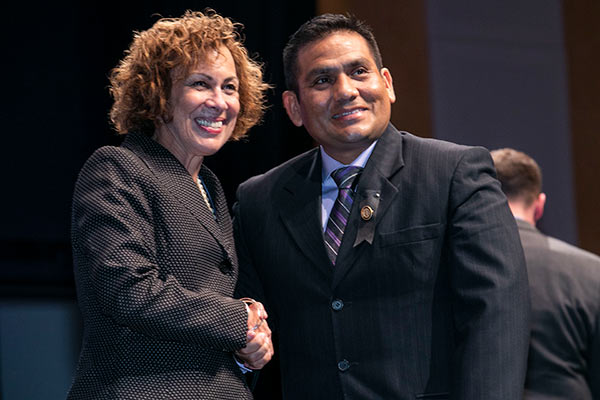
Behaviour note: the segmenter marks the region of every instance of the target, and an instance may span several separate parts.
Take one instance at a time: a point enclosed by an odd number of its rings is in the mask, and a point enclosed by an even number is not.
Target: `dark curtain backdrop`
[[[4,10],[1,26],[4,93],[0,115],[3,131],[2,183],[0,237],[0,292],[4,296],[74,296],[69,235],[71,196],[77,173],[84,162],[95,149],[105,144],[117,144],[121,141],[110,128],[108,114],[111,103],[107,88],[109,71],[116,65],[131,41],[133,31],[148,29],[160,16],[179,17],[186,9],[202,10],[208,7],[245,25],[246,46],[254,56],[265,63],[265,79],[276,87],[269,94],[270,107],[262,125],[252,129],[247,142],[227,144],[217,155],[206,159],[206,163],[221,179],[231,206],[237,185],[249,177],[263,172],[311,146],[309,136],[289,123],[280,101],[283,84],[281,53],[288,36],[315,12],[313,2],[284,2],[273,0],[241,1],[97,1],[60,5],[53,2],[13,2],[9,10]]]

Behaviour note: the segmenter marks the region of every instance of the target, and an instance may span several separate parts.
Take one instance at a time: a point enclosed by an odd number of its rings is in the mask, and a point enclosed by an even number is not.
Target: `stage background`
[[[270,108],[262,125],[252,130],[247,142],[227,144],[217,155],[205,160],[221,179],[230,203],[234,201],[235,187],[248,177],[260,173],[313,146],[307,134],[287,121],[280,100],[283,85],[281,51],[289,35],[303,22],[317,13],[352,11],[373,26],[386,64],[391,69],[398,99],[393,109],[393,123],[399,128],[422,136],[493,148],[514,147],[535,157],[544,171],[544,189],[548,196],[547,212],[540,225],[542,231],[600,254],[600,187],[597,183],[600,147],[600,79],[596,78],[600,57],[600,3],[589,0],[568,1],[550,0],[419,1],[415,0],[390,1],[320,0],[315,2],[241,1],[220,2],[175,0],[134,2],[98,1],[70,6],[41,2],[13,2],[0,28],[3,53],[4,93],[0,117],[4,131],[4,150],[0,165],[3,175],[0,234],[0,397],[5,400],[64,399],[73,373],[80,345],[81,322],[75,299],[69,239],[69,216],[73,183],[83,162],[97,147],[121,141],[110,129],[107,116],[110,105],[107,76],[131,41],[133,30],[148,29],[159,16],[180,16],[187,8],[201,10],[209,6],[245,25],[247,48],[265,63],[266,79],[276,87],[269,93]],[[278,390],[276,361],[262,373],[256,398],[274,398]]]

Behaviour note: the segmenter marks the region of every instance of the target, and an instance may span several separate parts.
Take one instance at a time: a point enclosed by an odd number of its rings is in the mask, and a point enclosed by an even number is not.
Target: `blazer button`
[[[331,305],[333,310],[338,311],[342,310],[344,306],[344,305],[343,301],[339,299],[336,299],[332,301]]]
[[[231,261],[228,259],[226,259],[221,261],[218,267],[221,272],[225,274],[229,273],[233,269]]]
[[[342,372],[343,372],[347,371],[350,367],[350,363],[348,360],[344,359],[337,363],[338,369]]]

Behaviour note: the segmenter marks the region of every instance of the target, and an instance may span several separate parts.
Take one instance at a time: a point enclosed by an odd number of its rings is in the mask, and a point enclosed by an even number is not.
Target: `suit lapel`
[[[201,168],[200,174],[202,178],[207,186],[211,196],[216,215],[216,221],[213,217],[206,223],[207,229],[214,231],[215,238],[223,245],[228,255],[230,260],[234,259],[235,250],[233,236],[233,230],[228,205],[222,188],[219,181],[212,171],[203,164]],[[207,207],[204,207],[206,211],[210,212]],[[209,214],[212,217],[212,213]]]
[[[334,287],[338,284],[353,266],[361,253],[365,251],[366,247],[372,244],[377,224],[383,217],[386,211],[393,202],[399,190],[390,180],[400,171],[404,164],[402,153],[402,135],[390,124],[379,140],[372,153],[359,180],[356,195],[349,220],[345,230],[344,235],[336,263],[333,283]],[[372,211],[370,218],[361,218],[361,211],[368,206]]]
[[[302,252],[330,278],[333,271],[325,250],[320,220],[321,198],[321,159],[317,148],[312,152],[308,162],[298,169],[287,183],[281,189],[279,202],[280,216],[287,230]]]
[[[182,164],[166,149],[152,139],[144,135],[133,133],[129,133],[124,141],[123,146],[131,150],[138,155],[156,177],[161,185],[170,192],[177,201],[190,212],[190,213],[221,245],[232,260],[233,249],[231,236],[228,240],[221,230],[211,211],[206,204],[200,192],[196,183]],[[221,225],[224,218],[229,218],[228,213],[223,208],[224,197],[215,176],[203,164],[200,174],[207,184],[214,200],[218,219]]]

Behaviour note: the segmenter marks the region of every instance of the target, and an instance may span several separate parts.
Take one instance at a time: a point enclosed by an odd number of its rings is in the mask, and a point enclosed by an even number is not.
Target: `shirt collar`
[[[330,175],[333,171],[339,168],[347,166],[355,166],[364,168],[378,140],[376,140],[366,149],[353,161],[349,164],[343,164],[338,161],[334,159],[326,153],[322,146],[320,146],[320,151],[322,159],[322,182],[325,182],[329,177],[331,180]]]

